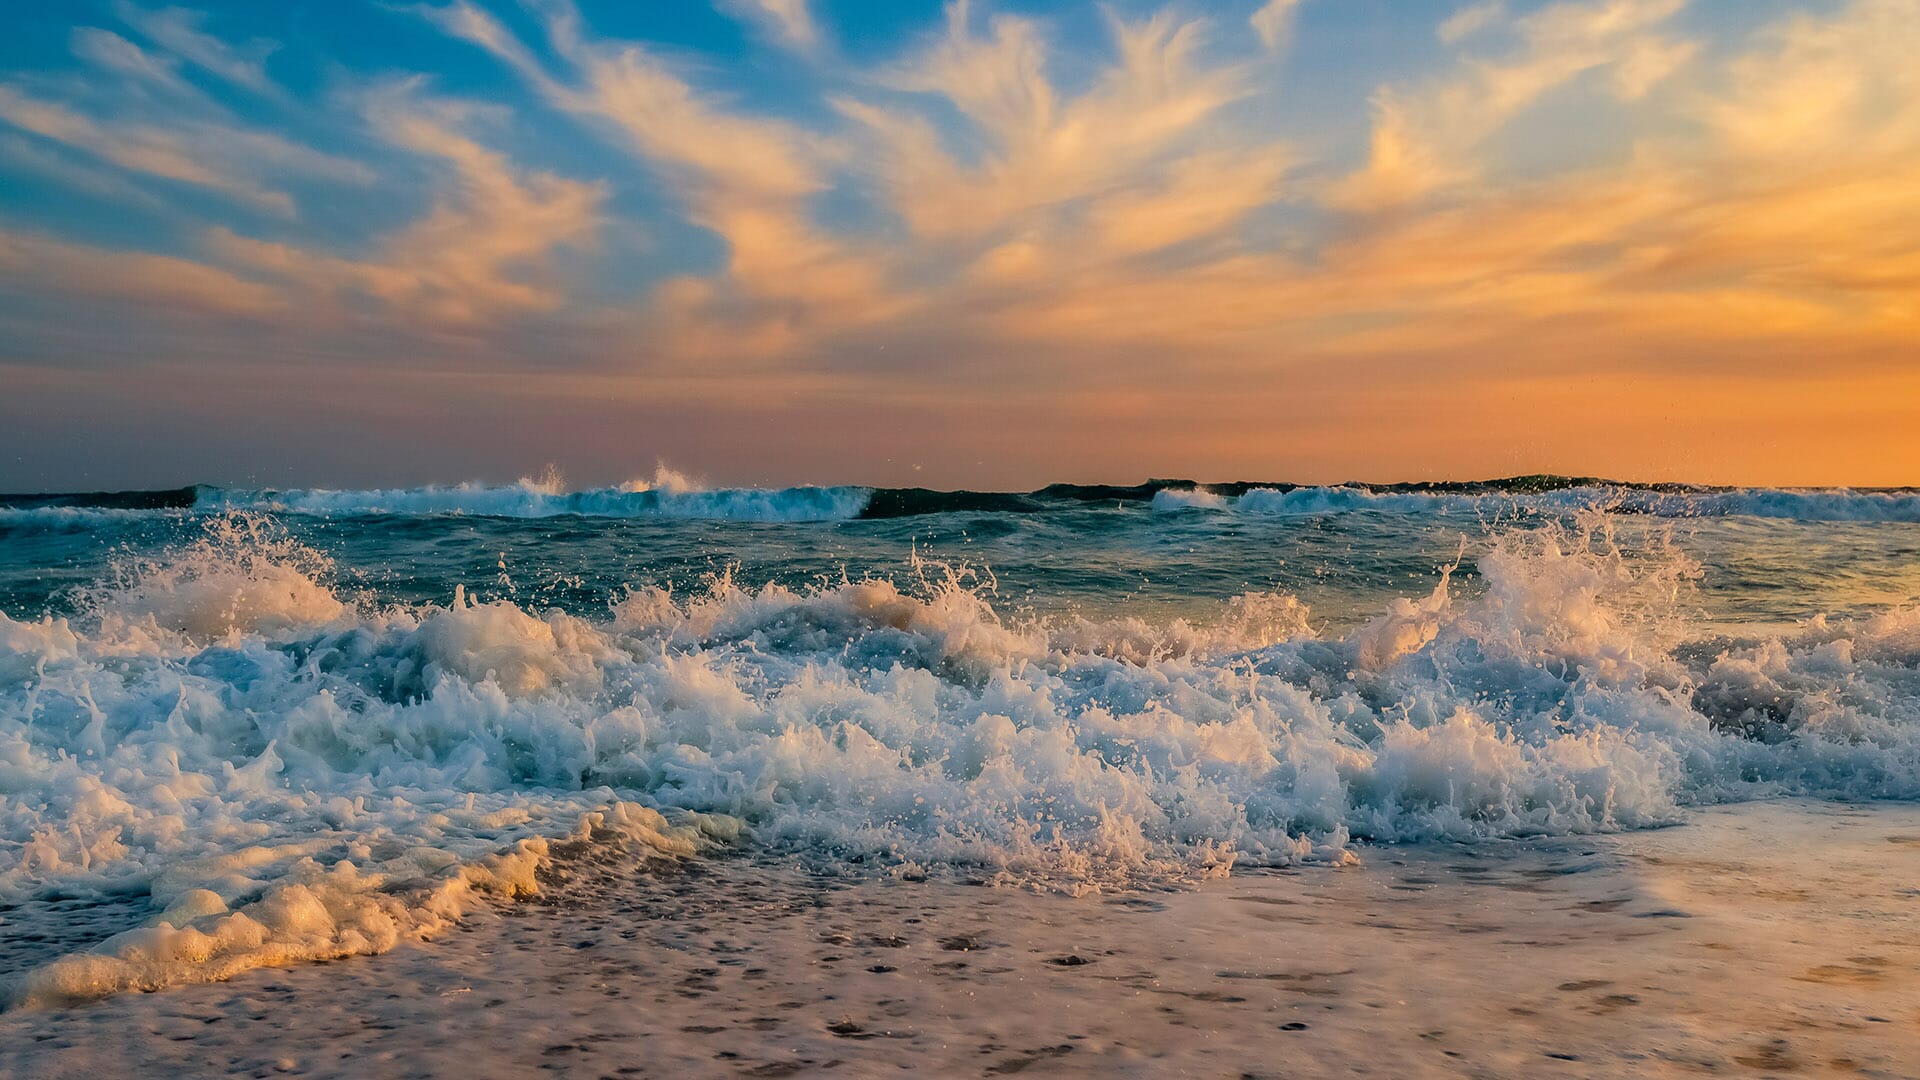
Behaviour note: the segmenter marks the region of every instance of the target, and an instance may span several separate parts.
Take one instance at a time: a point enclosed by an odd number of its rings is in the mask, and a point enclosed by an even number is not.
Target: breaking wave
[[[1204,488],[1175,488],[1169,487],[1155,492],[1152,501],[1152,509],[1157,512],[1226,508],[1227,499]]]
[[[79,896],[128,901],[128,927],[16,970],[7,993],[18,1004],[224,977],[247,966],[372,951],[436,930],[472,902],[527,893],[557,845],[599,839],[678,858],[730,841],[829,870],[982,876],[1076,891],[1216,875],[1237,862],[1345,861],[1363,843],[1595,832],[1672,823],[1692,805],[1789,793],[1836,798],[1920,798],[1920,608],[1811,624],[1750,643],[1702,644],[1688,612],[1696,565],[1662,540],[1623,550],[1602,514],[1492,536],[1471,552],[1472,582],[1448,569],[1344,636],[1322,636],[1304,603],[1287,593],[1243,593],[1199,619],[1023,617],[996,607],[989,575],[916,561],[895,578],[748,588],[721,574],[690,593],[638,588],[592,617],[455,594],[444,603],[399,608],[337,591],[327,561],[259,514],[210,517],[204,535],[161,558],[130,564],[89,592],[77,616],[0,622],[0,895],[9,921],[60,942],[59,902]]]

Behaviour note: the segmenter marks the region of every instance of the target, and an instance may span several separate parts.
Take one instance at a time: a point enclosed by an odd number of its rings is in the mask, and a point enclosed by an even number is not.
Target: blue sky
[[[1391,479],[1550,470],[1734,482],[1916,482],[1920,461],[1916,255],[1898,232],[1920,209],[1919,0],[1290,0],[1178,5],[719,0],[715,3],[467,2],[160,5],[113,1],[39,6],[13,15],[0,48],[0,387],[0,488],[111,487],[182,483],[399,483],[513,475],[553,462],[585,481],[647,473],[657,458],[725,482],[834,481],[989,486],[1163,475]]]

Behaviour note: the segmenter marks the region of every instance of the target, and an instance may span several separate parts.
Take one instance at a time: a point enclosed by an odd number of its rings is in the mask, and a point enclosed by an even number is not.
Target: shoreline
[[[1680,827],[1600,836],[1366,849],[1362,866],[1243,871],[1187,890],[1078,898],[939,882],[843,881],[739,856],[660,866],[573,864],[544,898],[482,912],[435,940],[371,958],[246,973],[233,981],[0,1016],[0,1072],[47,1077],[104,1075],[521,1076],[543,1071],[588,1076],[976,1075],[1439,1076],[1777,1075],[1802,1071],[1902,1078],[1920,1066],[1920,805],[1787,801],[1708,808]]]

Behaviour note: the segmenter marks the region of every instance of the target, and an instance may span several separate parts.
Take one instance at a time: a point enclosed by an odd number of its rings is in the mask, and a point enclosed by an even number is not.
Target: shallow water
[[[1681,492],[1576,487],[1433,492],[1236,486],[1215,494],[1170,487],[965,498],[833,488],[771,493],[693,491],[681,485],[581,493],[526,485],[391,492],[191,492],[142,509],[107,500],[13,500],[0,514],[0,967],[15,1003],[43,1003],[229,976],[248,967],[381,951],[448,927],[477,905],[534,892],[561,847],[704,858],[726,848],[831,877],[1016,883],[1068,894],[1190,884],[1245,866],[1339,865],[1386,844],[1610,833],[1684,821],[1700,806],[1775,797],[1920,799],[1920,532],[1905,493]]]
[[[1919,805],[1774,801],[1703,810],[1685,827],[1600,836],[1373,848],[1363,866],[1249,870],[1184,889],[1077,898],[935,881],[846,880],[743,854],[671,864],[562,863],[541,900],[475,913],[457,931],[373,961],[244,974],[227,984],[0,1015],[0,1067],[39,1077],[234,1075],[521,1077],[539,1072],[628,1077],[831,1075],[1332,1077],[1913,1076],[1920,1067]]]

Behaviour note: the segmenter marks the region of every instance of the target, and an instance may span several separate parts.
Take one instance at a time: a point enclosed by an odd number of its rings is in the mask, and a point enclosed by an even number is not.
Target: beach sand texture
[[[1920,807],[1785,801],[1707,810],[1684,827],[1596,837],[1365,849],[1361,866],[1242,872],[1189,890],[1072,897],[958,883],[827,879],[742,856],[636,866],[604,851],[562,864],[566,885],[541,900],[485,911],[436,941],[333,964],[251,972],[229,982],[0,1016],[0,1063],[14,1076],[457,1076],[1056,1076],[1920,1076]]]

